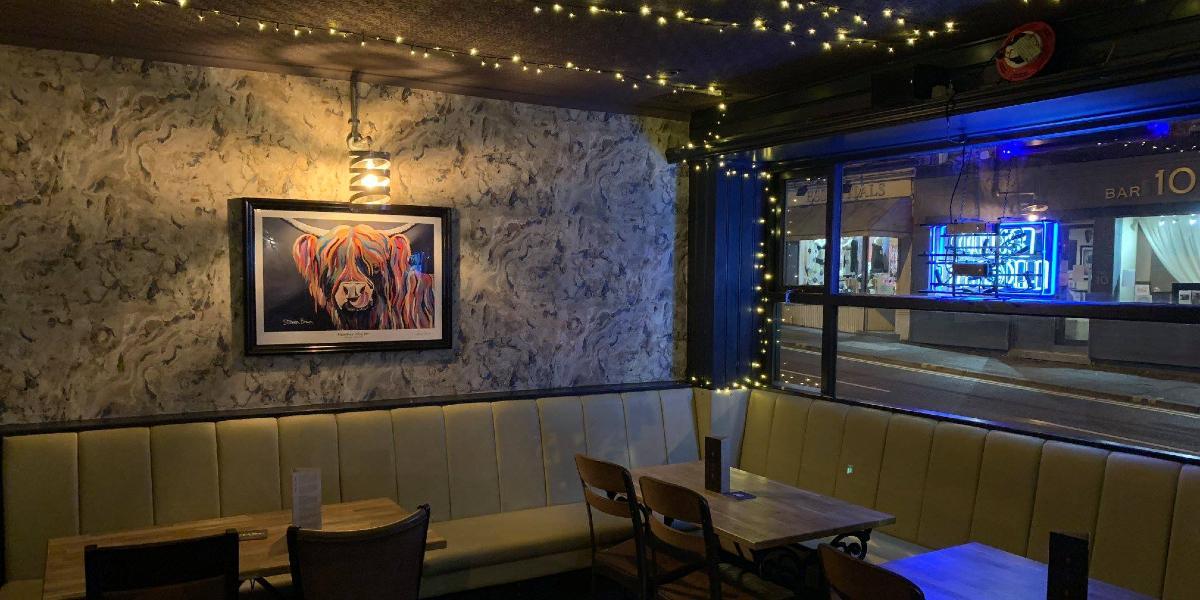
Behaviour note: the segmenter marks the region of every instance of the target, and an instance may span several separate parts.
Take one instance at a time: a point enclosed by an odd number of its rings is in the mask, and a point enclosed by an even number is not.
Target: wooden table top
[[[267,529],[266,539],[240,541],[240,574],[245,578],[283,574],[290,570],[286,538],[286,531],[291,522],[291,510],[227,517],[97,535],[86,535],[53,539],[48,542],[46,566],[43,585],[43,600],[71,600],[85,598],[84,548],[89,545],[108,546],[141,544],[220,534],[231,528],[239,530]],[[376,527],[395,522],[412,514],[389,499],[367,500],[322,506],[323,531],[347,531]],[[448,542],[431,528],[427,536],[426,550],[445,548]]]
[[[862,507],[837,499],[787,485],[738,469],[731,469],[730,480],[732,490],[750,492],[756,497],[747,501],[704,490],[704,471],[702,461],[641,468],[631,471],[636,487],[641,476],[647,476],[685,487],[704,494],[709,504],[715,530],[718,535],[749,550],[763,550],[805,541],[870,529],[894,523],[896,519],[891,515]]]
[[[1018,556],[980,543],[969,543],[886,563],[884,568],[903,575],[921,588],[927,600],[1023,600],[1046,597],[1047,564]],[[1090,579],[1088,597],[1093,600],[1147,600],[1149,597],[1104,582]]]

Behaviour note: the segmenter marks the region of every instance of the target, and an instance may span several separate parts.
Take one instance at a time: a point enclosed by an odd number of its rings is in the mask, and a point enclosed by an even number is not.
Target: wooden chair
[[[924,600],[924,593],[912,582],[898,574],[850,556],[826,544],[821,544],[818,549],[822,568],[830,589],[830,599],[835,600]]]
[[[658,598],[666,600],[696,600],[700,599],[723,600],[781,600],[793,598],[793,593],[734,566],[720,563],[720,541],[714,530],[708,503],[702,495],[686,488],[648,477],[639,479],[643,503],[649,511],[647,546],[662,553],[671,555],[687,566],[672,573],[652,573],[651,582]],[[698,529],[688,532],[667,523],[680,521],[699,525]]]
[[[620,465],[577,454],[574,458],[582,486],[588,515],[592,557],[592,596],[596,595],[596,579],[603,576],[640,598],[648,596],[648,582],[647,559],[644,543],[644,527],[640,508],[636,501],[636,493],[629,471]],[[596,518],[594,511],[631,521],[632,537],[614,545],[605,547],[596,532]]]
[[[368,598],[383,600],[418,600],[430,513],[429,505],[422,505],[413,514],[398,522],[376,528],[356,531],[330,532],[289,527],[287,539],[294,597],[301,600],[346,600]]]
[[[234,529],[223,534],[175,541],[125,546],[101,547],[89,544],[84,550],[86,599],[91,600],[233,600],[238,597],[239,573],[238,535]]]

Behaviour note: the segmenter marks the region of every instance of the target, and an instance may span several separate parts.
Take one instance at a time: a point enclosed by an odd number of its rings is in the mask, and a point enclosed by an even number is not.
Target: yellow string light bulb
[[[342,31],[334,23],[325,28],[331,36],[340,36],[343,40],[358,42],[358,46],[366,48],[369,40],[384,42],[390,39],[397,45],[408,46],[413,57],[419,53],[426,59],[439,55],[446,58],[455,58],[459,54],[468,54],[481,60],[481,67],[490,64],[496,69],[502,68],[500,63],[512,61],[523,65],[522,72],[533,71],[540,75],[547,69],[562,68],[590,74],[614,74],[614,80],[635,89],[641,89],[625,73],[617,75],[614,70],[590,67],[584,68],[569,62],[564,65],[536,61],[530,62],[518,54],[500,55],[484,53],[476,47],[466,50],[408,41],[401,35],[382,36],[359,31]],[[240,27],[243,20],[258,23],[257,32],[264,32],[270,24],[276,33],[283,33],[285,27],[292,29],[293,38],[300,38],[302,33],[313,34],[314,26],[301,23],[260,18],[250,15],[224,12],[192,6],[184,0],[148,0],[156,6],[173,4],[195,16],[198,22],[207,22],[210,16],[228,20],[234,25]],[[670,87],[673,94],[677,94],[681,91],[719,96],[723,94],[713,83],[705,87],[699,85],[672,81],[662,74],[641,74],[647,81],[657,81],[661,87]],[[620,16],[632,14],[621,9],[608,9],[598,5],[573,5],[569,2],[557,2],[552,5],[536,0],[526,0],[542,7],[553,6],[557,12],[569,12],[570,17],[576,14],[568,9],[577,8],[581,10],[587,6],[597,7],[590,13]],[[690,22],[694,19],[680,11],[681,18]]]

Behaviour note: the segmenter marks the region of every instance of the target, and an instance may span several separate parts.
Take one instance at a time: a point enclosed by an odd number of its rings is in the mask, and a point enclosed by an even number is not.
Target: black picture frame
[[[241,198],[243,216],[244,286],[245,355],[269,355],[337,352],[404,351],[452,348],[453,271],[454,267],[452,209],[444,207],[386,204],[358,204],[292,199]],[[312,319],[292,320],[313,329],[298,331],[265,331],[272,319],[268,316],[266,304],[272,285],[296,287],[296,278],[287,277],[287,283],[267,279],[267,263],[273,261],[276,266],[274,273],[284,273],[278,267],[282,257],[265,255],[267,242],[261,239],[270,223],[265,218],[307,225],[301,218],[318,222],[343,221],[348,224],[394,223],[411,228],[429,226],[423,244],[433,259],[430,293],[433,300],[432,310],[419,312],[432,318],[432,327],[392,327],[358,328],[321,323],[336,311],[319,303],[308,290],[305,296],[312,304]],[[303,285],[314,285],[299,269],[296,263],[292,263],[297,277]],[[313,225],[310,231],[295,231],[296,241],[306,233],[314,235],[319,228]],[[399,336],[414,335],[421,339],[377,339],[382,336]],[[283,252],[272,238],[270,252],[277,254]],[[287,251],[292,258],[296,242],[292,241]],[[406,236],[404,242],[411,251],[412,244]],[[413,217],[417,221],[406,221],[397,217]],[[292,293],[292,306],[300,306]]]

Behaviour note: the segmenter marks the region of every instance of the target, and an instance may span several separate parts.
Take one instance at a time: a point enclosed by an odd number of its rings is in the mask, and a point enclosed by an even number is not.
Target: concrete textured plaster
[[[0,290],[0,334],[5,339],[0,367],[0,423],[8,424],[360,401],[663,380],[681,377],[685,351],[686,173],[664,159],[665,148],[686,142],[686,122],[545,107],[395,87],[364,86],[363,129],[394,157],[392,202],[453,207],[456,231],[454,350],[250,357],[243,354],[240,196],[345,201],[347,193],[348,82],[0,46],[0,240],[7,276]]]

